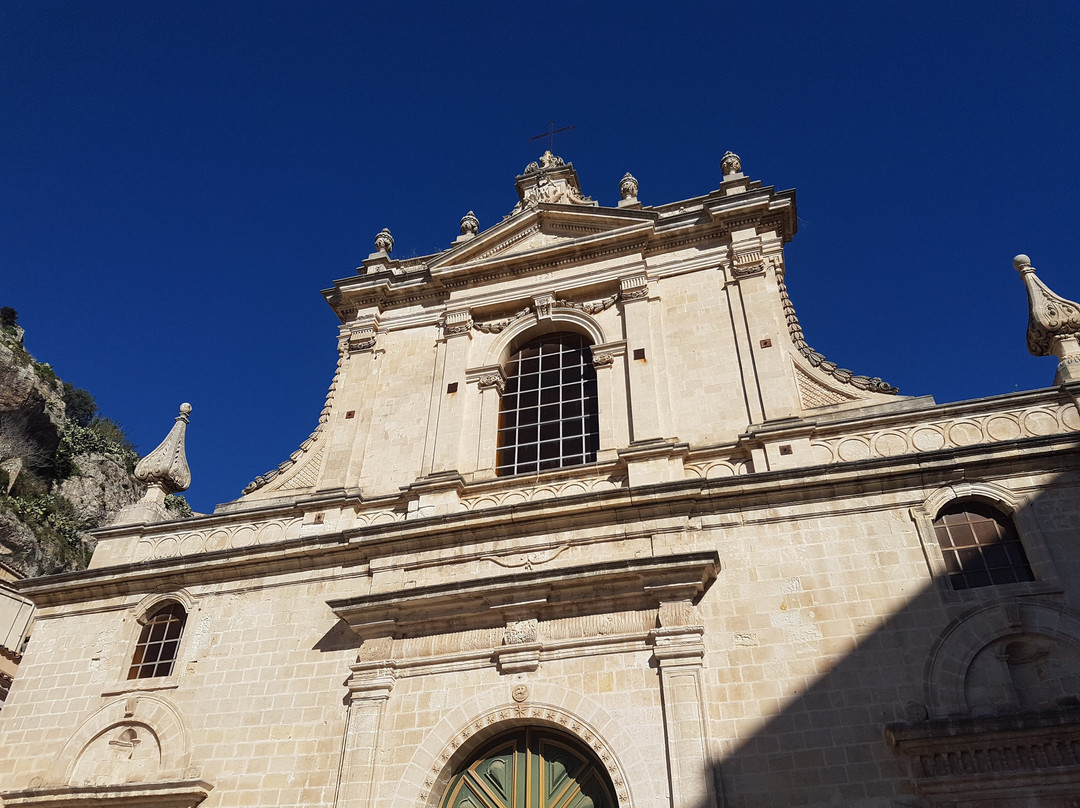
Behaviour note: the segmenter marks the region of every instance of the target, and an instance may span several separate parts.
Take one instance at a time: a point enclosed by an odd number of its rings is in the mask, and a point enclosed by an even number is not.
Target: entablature
[[[331,609],[362,639],[455,631],[503,625],[508,621],[529,618],[545,619],[658,607],[662,603],[681,601],[696,603],[715,579],[721,564],[715,550],[653,558],[610,561],[576,567],[516,573],[475,580],[468,578],[450,583],[327,601]]]

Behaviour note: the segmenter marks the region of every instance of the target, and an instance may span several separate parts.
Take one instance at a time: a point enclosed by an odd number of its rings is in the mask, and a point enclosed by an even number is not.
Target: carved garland
[[[898,388],[888,384],[878,377],[869,377],[861,375],[855,375],[852,371],[839,367],[833,362],[826,360],[824,356],[810,347],[806,342],[793,305],[788,295],[783,277],[778,275],[778,288],[790,336],[794,345],[801,355],[813,366],[842,383],[849,384],[858,389],[873,392],[891,395],[898,393]]]
[[[567,308],[577,310],[592,315],[600,313],[611,307],[619,299],[617,294],[594,301],[584,302],[576,302],[563,299],[555,299],[552,308]],[[485,322],[473,322],[472,327],[483,333],[499,333],[505,329],[514,322],[534,311],[535,306],[529,305],[507,318]]]

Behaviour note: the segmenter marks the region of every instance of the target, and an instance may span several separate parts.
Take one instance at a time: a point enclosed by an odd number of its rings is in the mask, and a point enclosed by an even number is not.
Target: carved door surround
[[[604,767],[591,751],[568,736],[535,727],[527,727],[501,736],[488,744],[453,778],[442,799],[441,808],[614,808],[618,805],[612,784]]]
[[[619,641],[640,647],[657,646],[657,659],[672,670],[664,675],[664,717],[678,741],[678,749],[668,753],[682,755],[699,749],[698,758],[683,764],[677,793],[686,795],[677,805],[686,805],[693,794],[711,794],[708,784],[688,784],[705,766],[706,743],[701,729],[681,720],[682,711],[693,706],[682,667],[689,645],[693,664],[699,666],[704,652],[700,627],[681,625],[720,571],[718,553],[707,551],[640,559],[630,558],[556,569],[527,570],[480,579],[464,576],[460,581],[328,601],[329,607],[363,640],[348,683],[350,694],[337,807],[348,808],[370,805],[378,777],[374,753],[384,743],[383,720],[397,677],[425,675],[425,668],[462,670],[494,664],[502,675],[537,671],[548,652],[562,655],[603,642]],[[598,616],[656,610],[658,629],[598,637],[585,630]],[[452,639],[468,635],[485,644],[437,646],[429,660],[408,657],[409,639],[424,636]],[[544,637],[545,620],[581,619],[583,631],[580,639],[560,639],[551,652]],[[697,671],[689,672],[697,694]]]

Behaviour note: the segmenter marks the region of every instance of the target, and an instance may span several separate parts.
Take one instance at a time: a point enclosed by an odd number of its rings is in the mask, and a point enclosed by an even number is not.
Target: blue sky
[[[768,185],[797,188],[801,229],[788,249],[788,286],[810,344],[841,366],[897,384],[903,393],[950,401],[1050,385],[1055,360],[1030,357],[1025,349],[1026,299],[1010,258],[1026,251],[1051,289],[1080,299],[1074,244],[1079,204],[1080,3],[811,3],[369,4],[334,2],[7,2],[0,9],[0,304],[18,308],[30,350],[63,378],[94,393],[104,413],[122,423],[143,453],[163,438],[181,400],[194,405],[187,443],[194,481],[187,497],[198,511],[234,498],[249,480],[285,459],[315,426],[335,364],[336,319],[318,292],[359,266],[380,227],[392,228],[397,256],[426,254],[450,246],[463,213],[474,209],[483,228],[496,224],[515,204],[514,177],[543,147],[526,141],[553,120],[577,128],[557,138],[555,151],[577,167],[586,194],[612,205],[624,171],[637,176],[645,205],[705,194],[717,187],[724,150],[740,153],[746,173]]]

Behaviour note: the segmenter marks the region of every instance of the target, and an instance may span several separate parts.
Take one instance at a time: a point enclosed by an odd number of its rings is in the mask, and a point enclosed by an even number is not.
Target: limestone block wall
[[[905,759],[886,742],[886,725],[941,717],[946,704],[964,704],[963,667],[1009,634],[1080,647],[1080,597],[1074,546],[1080,527],[1080,474],[1065,436],[1030,437],[1025,447],[991,444],[972,450],[962,465],[939,455],[851,469],[824,466],[639,490],[615,488],[484,507],[447,516],[370,525],[338,540],[333,528],[276,542],[231,547],[227,556],[149,556],[136,565],[93,569],[69,603],[43,606],[21,671],[0,719],[0,791],[49,786],[133,769],[103,769],[85,756],[99,754],[101,734],[128,725],[152,731],[161,751],[159,769],[138,769],[139,777],[199,778],[214,786],[203,805],[435,806],[454,767],[494,732],[523,725],[554,727],[582,739],[607,765],[622,805],[750,807],[779,804],[881,806],[914,799]],[[937,579],[926,515],[954,496],[999,497],[1013,512],[1038,580],[959,592]],[[655,595],[660,605],[590,608],[588,595],[520,607],[499,600],[519,580],[524,603],[542,603],[546,592],[570,585],[598,564],[611,572],[596,598],[663,589],[633,582],[642,562],[715,553],[720,567],[694,607],[681,595]],[[174,675],[132,683],[124,678],[139,631],[137,616],[165,596],[179,597],[190,609]],[[398,610],[391,629],[347,626],[330,604],[375,596]],[[432,601],[455,609],[467,595],[481,605],[463,617],[423,605],[450,592],[462,598]],[[289,542],[310,542],[300,555]]]

